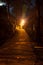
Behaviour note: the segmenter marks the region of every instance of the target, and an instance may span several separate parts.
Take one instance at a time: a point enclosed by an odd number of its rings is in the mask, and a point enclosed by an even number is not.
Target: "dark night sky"
[[[19,10],[17,9],[21,10],[22,8],[23,2],[26,3],[28,9],[29,6],[28,3],[29,5],[28,0],[10,0],[11,4],[13,4],[13,6],[10,6],[9,11],[10,9],[10,14],[14,16],[15,16],[13,12],[13,9]],[[30,4],[30,8],[33,8],[35,5],[35,0],[31,0]]]

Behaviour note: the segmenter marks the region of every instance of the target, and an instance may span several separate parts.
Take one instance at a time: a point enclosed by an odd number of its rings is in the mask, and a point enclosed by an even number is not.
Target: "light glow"
[[[21,27],[24,26],[25,22],[24,18],[23,20],[22,18],[20,25]]]
[[[0,2],[0,6],[6,5],[6,3],[2,2]]]

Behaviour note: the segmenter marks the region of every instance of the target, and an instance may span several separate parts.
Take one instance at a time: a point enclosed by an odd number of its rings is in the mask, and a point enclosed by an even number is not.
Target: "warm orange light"
[[[23,19],[22,18],[20,25],[21,27],[25,24],[25,20]]]

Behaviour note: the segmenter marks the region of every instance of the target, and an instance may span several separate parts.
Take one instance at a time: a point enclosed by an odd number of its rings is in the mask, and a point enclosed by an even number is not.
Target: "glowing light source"
[[[0,6],[6,5],[6,3],[2,2],[0,2]]]
[[[23,20],[22,18],[20,25],[21,27],[24,26],[25,22],[24,18]]]
[[[21,19],[21,20],[20,24],[16,25],[16,30],[22,30],[25,23],[25,19]]]

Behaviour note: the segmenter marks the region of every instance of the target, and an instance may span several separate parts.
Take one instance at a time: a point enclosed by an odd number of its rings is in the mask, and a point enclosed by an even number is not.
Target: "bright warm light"
[[[20,27],[18,26],[16,26],[16,28],[18,31]]]
[[[20,25],[21,27],[25,24],[25,20],[23,19],[22,18]]]

